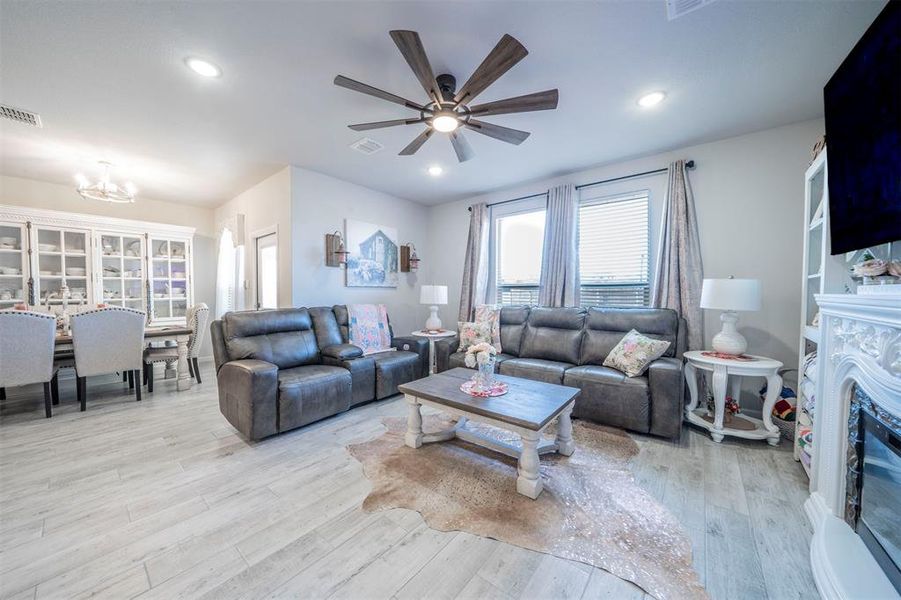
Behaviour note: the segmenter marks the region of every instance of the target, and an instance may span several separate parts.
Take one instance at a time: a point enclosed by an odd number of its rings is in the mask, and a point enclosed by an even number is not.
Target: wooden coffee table
[[[498,375],[497,379],[508,385],[508,393],[494,398],[477,398],[460,391],[460,385],[473,376],[473,370],[458,368],[399,386],[409,405],[407,431],[404,439],[407,446],[418,448],[426,443],[447,441],[456,438],[493,450],[518,459],[517,492],[533,499],[537,498],[543,488],[539,473],[539,455],[555,451],[566,456],[571,456],[575,449],[572,434],[571,414],[575,400],[581,391],[576,388],[507,376]],[[460,418],[454,428],[437,433],[423,434],[420,405],[428,405]],[[468,420],[484,423],[518,434],[522,445],[510,444],[465,428]],[[555,441],[542,439],[542,434],[551,422],[557,419],[557,432]]]

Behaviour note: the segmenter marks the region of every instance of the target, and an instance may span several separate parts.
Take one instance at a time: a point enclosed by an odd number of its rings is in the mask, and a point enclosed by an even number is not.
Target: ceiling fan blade
[[[390,35],[431,100],[440,104],[442,99],[440,90],[417,31],[391,30]]]
[[[556,109],[558,102],[559,94],[557,89],[544,91],[482,104],[470,107],[470,115],[481,116],[514,113]]]
[[[415,138],[412,142],[399,152],[399,155],[403,155],[406,156],[415,154],[429,138],[434,131],[432,128],[426,128],[420,135]]]
[[[474,153],[471,147],[461,131],[457,130],[450,132],[450,139],[456,154],[459,162],[464,162],[474,157]]]
[[[499,140],[516,145],[520,144],[530,136],[530,132],[523,131],[496,125],[478,120],[470,119],[466,124],[467,127],[474,131]]]
[[[455,95],[455,103],[468,103],[526,56],[528,52],[523,45],[509,34],[505,34],[466,82]]]
[[[361,82],[356,81],[338,74],[334,81],[335,85],[366,94],[416,110],[424,110],[424,106],[382,90]]]
[[[402,125],[421,123],[426,120],[422,118],[418,118],[416,119],[400,119],[367,123],[348,125],[349,128],[356,131],[363,131]]]

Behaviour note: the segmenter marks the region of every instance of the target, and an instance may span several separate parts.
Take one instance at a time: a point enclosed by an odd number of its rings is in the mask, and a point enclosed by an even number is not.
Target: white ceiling
[[[0,125],[0,174],[72,184],[74,172],[94,173],[97,159],[117,164],[113,178],[132,179],[147,197],[215,207],[289,163],[426,204],[433,204],[608,162],[820,116],[822,86],[884,5],[885,0],[854,2],[718,2],[669,23],[662,0],[627,2],[139,2],[16,2],[0,2],[0,102],[41,113],[43,130],[4,121]],[[387,33],[393,28],[419,31],[436,73],[451,72],[461,84],[505,32],[526,45],[531,54],[479,97],[481,102],[557,87],[561,91],[558,110],[485,118],[491,122],[533,132],[518,148],[471,132],[468,136],[477,158],[458,165],[449,142],[436,134],[414,158],[395,155],[422,130],[414,125],[368,132],[386,148],[368,157],[347,147],[362,135],[347,129],[346,124],[415,116],[402,107],[332,85],[339,73],[419,102],[425,95]],[[202,79],[185,68],[182,61],[188,55],[206,56],[224,69],[221,79]],[[635,106],[639,94],[664,88],[670,96],[650,112]],[[425,174],[429,164],[442,164],[446,174],[436,179]]]

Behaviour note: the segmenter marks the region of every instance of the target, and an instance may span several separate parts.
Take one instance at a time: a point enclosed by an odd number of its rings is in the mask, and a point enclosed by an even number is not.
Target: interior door
[[[256,252],[256,295],[255,304],[257,309],[273,309],[278,307],[277,294],[278,290],[277,233],[271,233],[255,238]]]

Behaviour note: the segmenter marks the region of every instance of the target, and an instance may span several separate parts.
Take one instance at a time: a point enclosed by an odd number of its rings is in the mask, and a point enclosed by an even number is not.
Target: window
[[[582,306],[610,306],[639,307],[648,306],[650,301],[649,269],[649,196],[647,190],[626,195],[595,198],[583,198],[579,211],[579,222],[580,302]]]
[[[540,204],[542,208],[527,208],[516,213],[499,215],[494,218],[493,238],[496,292],[496,302],[503,305],[537,304],[542,255],[545,220],[544,198]]]

